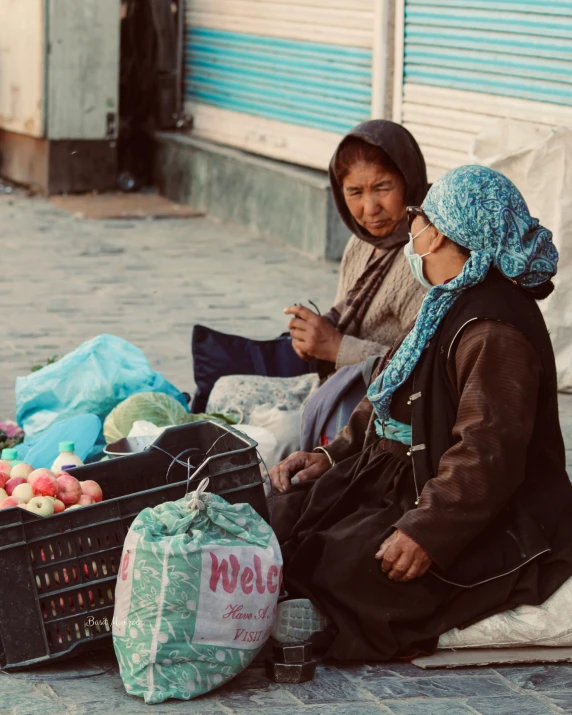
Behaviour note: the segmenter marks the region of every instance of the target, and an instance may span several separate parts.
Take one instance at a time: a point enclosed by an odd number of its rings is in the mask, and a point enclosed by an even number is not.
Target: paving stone
[[[229,709],[225,707],[214,698],[210,696],[202,697],[189,701],[170,700],[162,704],[154,705],[146,705],[142,699],[128,697],[131,702],[126,705],[124,699],[118,709],[118,715],[140,715],[150,709],[155,715],[228,715]],[[101,713],[90,710],[85,715],[109,715],[109,708],[106,712],[102,706]]]
[[[558,711],[549,704],[540,699],[533,696],[522,696],[514,695],[512,696],[493,698],[469,698],[467,704],[481,715],[554,715]]]
[[[392,701],[385,701],[384,704],[394,715],[475,715],[474,711],[460,700],[444,699],[438,699],[430,700],[424,699],[422,700]]]
[[[491,668],[470,668],[452,669],[442,668],[437,670],[433,669],[422,669],[410,663],[392,662],[390,663],[370,663],[355,665],[346,665],[340,668],[345,676],[356,682],[362,683],[382,677],[423,678],[468,676],[496,675],[495,671]]]
[[[12,715],[29,715],[33,712],[42,713],[46,712],[50,715],[67,715],[69,711],[67,705],[59,701],[49,684],[37,682],[25,682],[11,675],[0,675],[0,712]]]
[[[122,714],[140,713],[145,705],[142,699],[127,694],[118,673],[114,672],[100,677],[59,680],[54,679],[46,681],[45,687],[49,687],[53,694],[51,702],[54,701],[59,705],[62,712],[66,712],[65,707],[70,708],[75,715],[95,715],[107,715],[114,710]],[[213,693],[201,698],[189,702],[185,701],[170,700],[166,703],[153,706],[153,712],[162,715],[169,713],[184,713],[188,715],[219,715],[225,711]],[[27,697],[28,705],[31,699]],[[42,715],[43,711],[37,714]]]
[[[276,707],[284,707],[289,708],[301,705],[300,701],[280,686],[269,681],[262,668],[256,667],[248,670],[238,676],[229,683],[217,691],[217,696],[226,706],[234,710],[256,709],[266,711],[267,708]]]
[[[448,676],[444,677],[440,676],[420,678],[408,678],[386,677],[375,678],[361,685],[375,696],[381,699],[406,698],[456,698],[474,696],[499,696],[508,695],[514,692],[508,683],[497,675],[475,676],[459,675],[455,677]]]
[[[326,667],[322,666],[317,668],[316,675],[313,680],[303,684],[282,686],[305,704],[317,704],[321,703],[367,701],[373,700],[372,696],[368,691],[349,682],[340,671],[333,667]]]
[[[528,690],[542,691],[569,690],[572,688],[572,665],[562,664],[555,664],[547,666],[534,666],[528,667],[516,666],[500,668],[496,668],[496,671],[519,687]]]
[[[305,706],[290,708],[266,708],[262,711],[254,711],[262,715],[387,715],[391,712],[384,704],[366,703],[351,704],[339,702],[312,706]],[[237,710],[232,711],[238,715],[243,715],[245,711]],[[224,707],[229,707],[227,702],[223,701]]]
[[[68,707],[64,704],[59,702],[54,703],[32,702],[29,697],[27,702],[19,705],[2,703],[2,706],[8,709],[1,711],[7,715],[90,715],[88,706]],[[99,715],[97,712],[95,715]]]
[[[571,681],[569,690],[562,690],[553,692],[547,691],[542,693],[542,696],[545,700],[566,713],[572,713],[572,683]]]

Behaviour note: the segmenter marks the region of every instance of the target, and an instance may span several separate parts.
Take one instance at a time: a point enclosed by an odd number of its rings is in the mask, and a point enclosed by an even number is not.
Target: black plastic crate
[[[6,670],[22,668],[63,657],[110,641],[116,579],[125,537],[132,522],[142,509],[182,498],[187,490],[188,467],[173,461],[172,457],[191,449],[179,459],[185,463],[188,456],[193,467],[190,488],[191,492],[205,476],[210,478],[209,491],[219,494],[232,503],[247,502],[267,521],[268,517],[255,441],[221,423],[205,421],[167,430],[156,442],[156,447],[140,453],[70,470],[80,480],[95,479],[103,488],[104,502],[44,518],[18,508],[0,510],[0,667]]]

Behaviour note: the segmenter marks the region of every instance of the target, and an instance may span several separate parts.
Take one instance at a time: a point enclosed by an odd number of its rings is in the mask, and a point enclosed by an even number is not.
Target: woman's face
[[[428,217],[417,215],[411,223],[411,234],[414,238],[414,251],[423,257],[423,272],[427,280],[433,285],[438,285],[457,276],[463,269],[467,256],[460,252],[458,246],[452,241],[439,232],[437,228],[429,222]]]
[[[342,188],[345,200],[349,210],[357,222],[371,234],[378,238],[383,238],[391,235],[403,220],[406,214],[405,191],[405,184],[402,176],[390,172],[376,164],[359,161],[345,177]]]

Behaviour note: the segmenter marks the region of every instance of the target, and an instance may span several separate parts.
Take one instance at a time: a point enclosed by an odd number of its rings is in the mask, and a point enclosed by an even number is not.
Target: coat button
[[[411,450],[410,449],[407,453],[407,455],[409,458],[412,454]]]

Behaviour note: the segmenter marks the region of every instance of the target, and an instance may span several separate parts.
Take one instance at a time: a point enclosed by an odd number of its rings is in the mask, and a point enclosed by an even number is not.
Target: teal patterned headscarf
[[[508,178],[492,169],[476,165],[469,165],[452,170],[439,179],[429,191],[422,206],[424,212],[434,226],[449,239],[472,251],[461,273],[450,282],[432,287],[425,298],[414,326],[381,375],[373,382],[368,391],[368,396],[381,423],[388,419],[393,394],[411,375],[427,342],[433,337],[441,321],[463,291],[483,282],[492,266],[516,283],[528,288],[536,287],[550,280],[557,272],[558,253],[552,241],[552,233],[540,225],[537,219],[532,217],[520,192]]]

